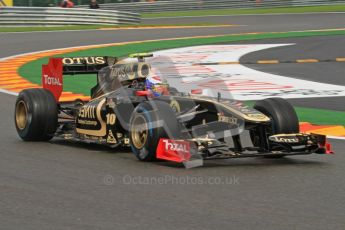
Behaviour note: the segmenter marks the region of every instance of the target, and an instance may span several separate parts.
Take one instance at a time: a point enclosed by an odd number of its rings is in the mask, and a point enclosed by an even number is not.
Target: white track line
[[[18,93],[12,92],[2,89],[0,89],[0,93],[3,93],[16,96],[18,95]]]
[[[345,137],[332,136],[328,136],[327,134],[327,138],[330,139],[344,140],[345,140]]]

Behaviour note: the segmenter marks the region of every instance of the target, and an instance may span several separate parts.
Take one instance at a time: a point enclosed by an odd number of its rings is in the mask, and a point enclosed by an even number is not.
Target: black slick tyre
[[[294,109],[291,104],[287,101],[281,98],[269,98],[259,101],[257,101],[254,106],[255,109],[261,112],[272,119],[271,135],[278,134],[284,134],[299,133],[299,123],[297,115]]]
[[[156,161],[156,151],[160,138],[165,138],[176,139],[181,137],[181,133],[179,123],[172,108],[167,103],[159,101],[153,100],[154,101],[144,102],[139,104],[134,111],[131,117],[130,122],[130,130],[129,134],[131,147],[133,152],[139,160],[144,161]]]
[[[21,91],[17,98],[15,106],[15,115],[14,117],[16,129],[18,134],[23,140],[28,141],[47,141],[53,138],[57,128],[58,118],[58,106],[54,97],[52,93],[45,89],[28,89]]]
[[[255,109],[261,112],[267,116],[271,118],[271,126],[266,130],[268,135],[282,134],[286,134],[299,133],[299,121],[296,113],[293,107],[289,102],[284,99],[280,98],[269,98],[259,101],[257,101],[254,106]],[[261,141],[255,137],[255,132],[251,132],[251,137],[255,147],[257,141]],[[270,156],[266,158],[280,158],[285,155],[278,155],[276,156]]]

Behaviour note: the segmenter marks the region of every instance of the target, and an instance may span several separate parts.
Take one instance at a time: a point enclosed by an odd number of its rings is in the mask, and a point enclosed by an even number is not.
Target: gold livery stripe
[[[101,137],[106,135],[106,124],[103,120],[101,116],[101,109],[102,107],[105,103],[106,99],[105,98],[101,100],[101,101],[98,105],[96,109],[97,119],[100,123],[101,127],[99,130],[95,130],[85,129],[76,128],[77,133],[89,135]]]

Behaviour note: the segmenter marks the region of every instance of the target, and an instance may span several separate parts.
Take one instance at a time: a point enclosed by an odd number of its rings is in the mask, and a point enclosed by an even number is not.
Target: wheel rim
[[[27,115],[28,115],[26,103],[23,101],[19,101],[16,106],[16,112],[15,116],[16,118],[16,122],[18,129],[22,130],[25,129],[25,128],[27,124]]]
[[[148,126],[146,120],[144,116],[139,114],[138,116],[137,114],[133,120],[131,128],[131,137],[133,145],[138,149],[142,149],[145,145],[147,141],[148,135]]]

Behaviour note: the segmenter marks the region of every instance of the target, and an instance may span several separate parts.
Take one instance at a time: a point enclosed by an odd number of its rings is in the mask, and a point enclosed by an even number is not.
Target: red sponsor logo
[[[62,86],[62,83],[60,82],[61,80],[59,78],[51,77],[45,74],[43,76],[44,83],[43,81],[44,86],[45,85],[50,85],[55,86],[53,85],[58,86]]]
[[[60,97],[63,90],[63,67],[62,58],[50,58],[48,64],[42,66],[42,84],[43,88],[47,89],[52,92],[56,100],[57,101],[58,101]]]
[[[159,142],[157,149],[157,158],[176,162],[182,162],[187,161],[189,160],[191,156],[190,151],[190,142],[187,141],[177,140],[166,139],[162,138]]]
[[[189,153],[189,151],[190,145],[189,147],[189,142],[183,141],[178,141],[167,139],[163,139],[163,143],[164,143],[165,150],[170,151],[175,151],[185,153]]]

